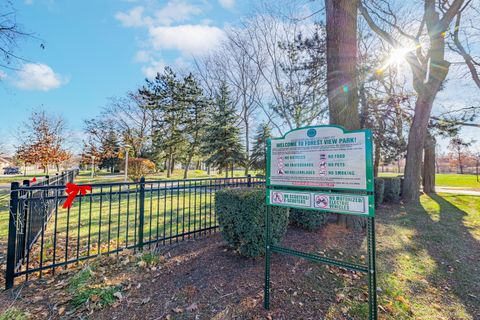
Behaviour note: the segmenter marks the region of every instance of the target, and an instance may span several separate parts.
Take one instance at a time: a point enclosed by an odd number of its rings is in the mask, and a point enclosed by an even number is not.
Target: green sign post
[[[369,303],[369,319],[377,319],[376,270],[375,265],[374,190],[372,146],[372,136],[369,130],[346,131],[342,127],[331,125],[299,128],[288,132],[281,138],[269,139],[267,143],[267,175],[266,179],[267,191],[265,223],[266,246],[265,269],[264,308],[269,309],[270,305],[270,261],[272,252],[291,255],[317,262],[361,272],[368,273]],[[367,239],[368,265],[356,264],[271,245],[271,230],[270,211],[271,206],[278,206],[365,216],[367,220]]]

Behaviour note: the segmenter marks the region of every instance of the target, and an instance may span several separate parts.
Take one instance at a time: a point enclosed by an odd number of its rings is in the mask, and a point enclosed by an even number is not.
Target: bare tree
[[[16,54],[15,52],[18,46],[19,39],[32,36],[32,35],[23,31],[21,26],[18,23],[16,19],[16,11],[11,2],[8,0],[1,4],[0,5],[0,68],[15,70],[17,62],[27,61],[26,59]],[[43,49],[43,44],[40,45]]]
[[[405,52],[405,58],[409,65],[412,72],[412,81],[413,87],[417,94],[413,118],[409,131],[404,184],[403,185],[402,196],[405,201],[419,202],[419,190],[421,175],[421,168],[424,144],[433,105],[436,95],[440,91],[449,71],[450,63],[445,58],[446,36],[452,22],[456,16],[471,1],[455,0],[449,2],[441,0],[425,0],[419,20],[412,19],[412,15],[408,16],[410,21],[415,21],[417,25],[401,23],[399,17],[399,10],[393,8],[390,1],[378,0],[368,1],[364,0],[359,2],[359,10],[372,30],[392,47],[398,50],[405,49],[408,45],[413,48]],[[412,33],[413,28],[417,30]]]
[[[226,31],[226,38],[216,51],[205,57],[196,60],[197,68],[204,85],[212,97],[218,93],[217,90],[222,82],[225,82],[231,90],[233,103],[236,107],[242,128],[244,132],[245,152],[245,174],[248,174],[249,169],[250,143],[251,128],[253,120],[253,115],[257,113],[259,105],[258,103],[261,99],[260,85],[261,77],[260,69],[263,65],[254,63],[244,51],[249,49],[245,34],[242,30],[232,28]]]
[[[463,140],[460,136],[456,135],[451,138],[451,139],[450,143],[448,147],[455,155],[457,158],[457,163],[460,175],[464,173],[464,168],[463,159],[468,152],[470,147],[474,141],[467,141]]]
[[[324,29],[321,25],[296,19],[286,18],[271,12],[259,14],[243,22],[243,28],[246,33],[248,47],[244,48],[244,52],[259,66],[266,93],[264,97],[267,107],[262,109],[272,111],[266,113],[276,129],[280,131],[285,126],[289,129],[320,122],[325,116],[327,111],[325,94],[326,84]],[[314,34],[309,40],[305,34]],[[276,123],[277,119],[283,122]]]
[[[110,99],[110,103],[106,106],[102,116],[111,120],[113,124],[122,137],[123,143],[131,147],[132,156],[137,157],[142,157],[146,151],[150,142],[153,124],[153,111],[143,107],[141,97],[134,93],[129,93],[124,97],[114,97]]]

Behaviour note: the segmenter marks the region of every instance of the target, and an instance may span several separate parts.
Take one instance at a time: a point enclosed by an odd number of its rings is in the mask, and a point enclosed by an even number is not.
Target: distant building
[[[2,169],[6,167],[12,166],[12,158],[8,157],[0,157],[0,169]]]

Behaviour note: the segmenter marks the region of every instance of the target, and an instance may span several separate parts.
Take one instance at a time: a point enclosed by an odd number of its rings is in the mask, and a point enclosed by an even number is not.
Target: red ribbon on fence
[[[87,191],[91,191],[93,187],[89,186],[79,186],[75,184],[71,183],[67,183],[66,186],[66,192],[68,196],[64,204],[63,203],[63,208],[71,208],[73,201],[78,194],[81,193],[82,195],[86,195]]]

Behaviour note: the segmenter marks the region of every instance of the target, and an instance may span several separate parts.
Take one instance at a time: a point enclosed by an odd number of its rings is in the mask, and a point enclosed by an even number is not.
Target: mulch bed
[[[353,285],[364,285],[363,276],[337,268],[313,264],[298,258],[274,254],[272,260],[272,282],[271,311],[266,311],[263,307],[264,259],[245,259],[227,247],[219,233],[199,239],[189,240],[168,246],[157,248],[156,252],[164,258],[158,267],[127,267],[118,260],[110,266],[105,267],[110,270],[110,277],[120,279],[126,289],[119,300],[114,305],[101,310],[91,311],[86,309],[69,312],[69,298],[64,284],[72,272],[58,275],[54,278],[34,281],[0,294],[0,313],[14,302],[18,309],[27,310],[32,318],[75,318],[89,316],[93,319],[278,319],[299,319],[348,318],[336,307],[336,293],[338,282],[333,281],[349,276]],[[317,232],[308,232],[290,227],[282,245],[308,252],[328,253],[339,246],[344,248],[360,247],[364,234],[348,230],[335,224],[330,224]],[[332,317],[332,308],[336,315]],[[350,257],[343,256],[348,261]]]

